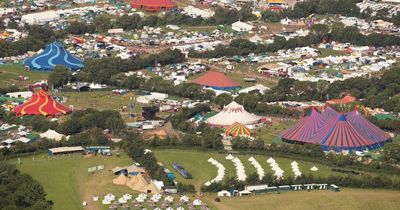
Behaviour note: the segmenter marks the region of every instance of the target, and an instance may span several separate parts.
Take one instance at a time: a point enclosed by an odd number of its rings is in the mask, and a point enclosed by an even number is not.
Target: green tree
[[[69,69],[63,66],[58,65],[53,69],[55,70],[50,73],[48,80],[49,85],[55,87],[53,88],[61,87],[66,84],[71,80],[72,76],[72,75]]]
[[[384,145],[382,157],[385,160],[390,161],[394,161],[399,162],[400,160],[400,144],[391,143]]]
[[[100,16],[96,16],[93,21],[93,24],[96,30],[96,32],[106,32],[107,30],[112,28],[112,24],[110,16],[106,15],[98,15]]]
[[[224,93],[223,93],[219,95],[213,99],[213,103],[214,103],[220,106],[221,107],[222,107],[230,103],[231,101],[232,103],[233,98],[230,94]]]

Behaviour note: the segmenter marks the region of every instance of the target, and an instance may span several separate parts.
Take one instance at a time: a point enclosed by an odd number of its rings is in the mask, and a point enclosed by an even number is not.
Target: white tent
[[[59,133],[54,130],[49,129],[49,130],[44,133],[39,134],[41,138],[53,139],[57,141],[59,141],[63,138],[61,137],[65,137],[68,138],[64,135]]]
[[[60,19],[60,16],[54,11],[45,11],[47,12],[33,13],[21,16],[21,21],[27,24],[33,25],[34,24],[44,24],[49,22],[56,21]]]
[[[318,171],[318,168],[315,166],[313,166],[310,170],[314,172]]]
[[[259,37],[257,33],[256,35],[255,35],[249,39],[251,42],[255,43],[259,43],[263,41],[263,40],[260,36]]]
[[[29,143],[27,142],[32,141],[28,138],[24,137],[21,137],[15,140],[25,143]]]
[[[228,191],[224,190],[220,191],[217,193],[218,198],[219,197],[230,197],[231,195],[232,194]]]
[[[261,117],[252,114],[246,111],[243,106],[239,104],[234,101],[231,102],[231,103],[226,106],[224,106],[223,110],[214,116],[211,117],[206,120],[206,124],[207,123],[214,126],[226,127],[231,125],[236,122],[238,122],[245,125],[252,125],[256,124],[260,121]]]
[[[248,93],[252,91],[257,90],[262,94],[265,94],[263,93],[267,90],[269,90],[271,89],[261,84],[256,84],[256,85],[249,87],[239,90],[239,93]]]
[[[250,31],[255,27],[251,25],[244,22],[238,21],[232,24],[232,29],[239,32],[246,32]]]

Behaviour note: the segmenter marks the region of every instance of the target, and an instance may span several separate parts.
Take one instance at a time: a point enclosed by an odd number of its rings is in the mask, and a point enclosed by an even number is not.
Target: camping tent
[[[193,83],[195,83],[205,87],[210,87],[214,89],[221,90],[231,90],[240,88],[240,84],[234,81],[233,81],[228,77],[222,73],[218,72],[210,71],[205,74],[194,80]]]
[[[325,120],[319,112],[314,108],[312,108],[306,117],[300,120],[296,125],[291,128],[287,129],[281,133],[281,137],[282,139],[287,141],[304,142],[308,142],[317,132],[324,124]]]
[[[231,102],[231,103],[224,107],[222,111],[206,120],[206,123],[212,125],[212,126],[227,127],[237,122],[242,124],[245,125],[253,125],[259,123],[262,118],[258,116],[251,114],[245,110],[243,106],[239,104],[234,101]]]
[[[16,113],[17,116],[32,115],[57,116],[55,115],[57,115],[69,113],[71,110],[67,107],[55,101],[49,93],[43,90],[40,90],[33,94],[33,95],[28,101],[16,107],[11,111],[15,113]]]
[[[131,7],[137,9],[143,10],[147,12],[158,12],[168,10],[172,10],[177,8],[177,4],[172,0],[132,0],[131,3]]]
[[[24,65],[30,69],[37,70],[52,71],[56,65],[62,65],[72,70],[77,70],[83,68],[83,60],[67,52],[63,45],[55,41],[54,42],[46,46],[46,48],[40,53],[32,57],[25,60]]]
[[[240,123],[236,122],[230,126],[226,129],[225,134],[226,136],[239,137],[237,136],[244,137],[249,137],[253,135],[254,133],[248,128],[244,125]]]

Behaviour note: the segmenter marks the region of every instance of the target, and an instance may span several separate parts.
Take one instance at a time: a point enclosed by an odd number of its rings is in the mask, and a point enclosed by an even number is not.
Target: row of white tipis
[[[262,167],[254,157],[250,157],[248,160],[255,168],[257,173],[259,177],[259,180],[262,180],[265,175],[265,172],[263,168]]]
[[[208,181],[204,184],[207,186],[211,185],[211,183],[216,183],[220,182],[224,179],[225,173],[225,167],[220,163],[214,159],[213,158],[209,158],[208,161],[209,162],[217,167],[217,176],[213,179],[209,181]]]

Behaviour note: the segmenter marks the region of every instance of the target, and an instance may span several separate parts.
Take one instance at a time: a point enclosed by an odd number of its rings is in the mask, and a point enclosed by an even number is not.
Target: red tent
[[[172,0],[132,0],[131,3],[131,7],[137,9],[143,10],[147,12],[158,12],[162,11],[175,9],[177,8],[177,4]]]
[[[228,77],[224,74],[219,72],[208,71],[210,72],[208,72],[202,76],[194,80],[193,83],[208,87],[211,87],[215,89],[222,90],[227,90],[236,89],[240,87],[240,84],[234,81],[233,81]]]
[[[327,102],[327,103],[332,104],[342,104],[351,103],[356,101],[356,98],[352,96],[348,95],[346,96],[341,99],[335,99],[328,101]]]
[[[69,108],[59,103],[53,99],[51,95],[49,95],[46,91],[42,90],[38,90],[40,91],[35,92],[31,98],[23,104],[16,107],[12,110],[17,116],[32,115],[57,116],[55,115],[65,114],[71,111]]]

